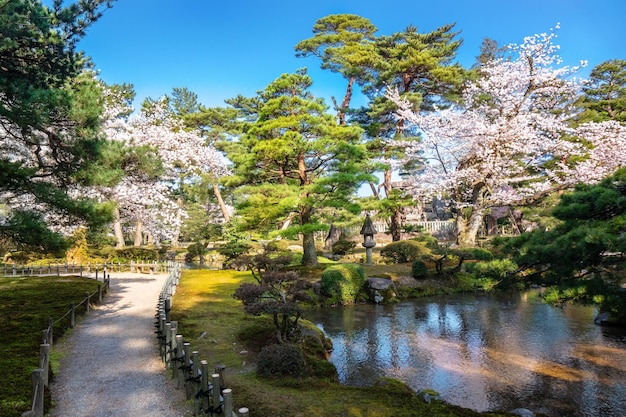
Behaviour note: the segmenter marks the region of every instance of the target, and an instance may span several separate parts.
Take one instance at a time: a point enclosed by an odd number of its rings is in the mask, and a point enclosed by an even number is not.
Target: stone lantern
[[[366,258],[365,265],[373,265],[372,258],[372,249],[376,246],[376,242],[374,240],[374,234],[376,234],[376,230],[370,217],[367,213],[364,223],[360,232],[363,236],[364,240],[362,244],[366,249]]]

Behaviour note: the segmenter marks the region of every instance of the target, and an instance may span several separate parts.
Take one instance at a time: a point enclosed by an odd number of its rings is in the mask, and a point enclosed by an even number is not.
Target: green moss
[[[84,299],[86,291],[93,294],[97,290],[99,283],[92,279],[73,277],[58,277],[8,277],[0,278],[0,334],[10,335],[10,342],[0,343],[0,374],[3,380],[0,396],[0,415],[4,417],[18,417],[31,406],[31,372],[37,368],[42,332],[47,326],[47,319],[52,317],[55,322],[53,329],[54,340],[58,340],[70,328],[69,317],[58,320],[68,312],[71,303],[79,304]],[[52,360],[52,370],[56,369],[57,357],[53,349]],[[77,309],[79,315],[84,313],[84,306]],[[48,407],[50,405],[49,391],[46,399]]]
[[[354,303],[358,295],[365,283],[365,271],[361,265],[353,264],[338,264],[329,267],[322,272],[320,293],[328,298],[328,304],[340,304],[344,305]]]

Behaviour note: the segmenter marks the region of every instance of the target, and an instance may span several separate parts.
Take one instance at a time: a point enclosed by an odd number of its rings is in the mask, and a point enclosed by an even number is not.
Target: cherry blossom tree
[[[427,114],[415,113],[407,101],[401,99],[397,91],[392,91],[389,97],[399,105],[398,115],[409,126],[421,130],[422,141],[407,144],[407,161],[424,161],[423,171],[413,173],[409,180],[413,195],[440,195],[449,199],[456,217],[458,245],[473,245],[485,217],[494,207],[530,204],[557,190],[571,187],[579,181],[594,182],[623,166],[626,147],[626,130],[616,122],[588,123],[572,129],[570,122],[575,112],[575,103],[582,82],[572,76],[580,68],[562,66],[554,42],[555,32],[525,37],[523,44],[509,46],[507,56],[489,61],[480,68],[481,76],[477,81],[468,83],[464,90],[463,105]]]
[[[106,187],[90,190],[102,199],[116,202],[114,229],[118,247],[124,246],[123,224],[133,223],[135,227],[135,245],[141,244],[143,232],[147,234],[157,241],[170,238],[175,244],[183,219],[186,215],[183,208],[176,198],[175,189],[182,187],[182,181],[191,181],[207,173],[219,177],[227,172],[224,159],[214,148],[205,145],[204,139],[196,132],[184,130],[182,121],[169,111],[166,102],[156,101],[147,106],[137,116],[129,116],[132,110],[128,101],[124,100],[123,95],[114,89],[108,89],[108,105],[102,130],[108,139],[125,145],[122,152],[126,155],[120,163],[124,168],[123,178],[119,182]]]

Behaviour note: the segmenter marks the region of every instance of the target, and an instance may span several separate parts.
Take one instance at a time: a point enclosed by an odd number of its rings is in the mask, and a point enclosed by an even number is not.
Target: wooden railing
[[[155,324],[157,338],[161,357],[167,369],[171,370],[171,378],[176,380],[179,389],[184,390],[187,400],[194,399],[194,416],[205,415],[231,417],[249,417],[249,410],[242,406],[235,414],[233,405],[232,390],[227,387],[225,376],[225,367],[217,364],[210,375],[208,361],[198,359],[199,353],[191,348],[190,343],[185,341],[182,335],[178,334],[178,321],[170,321],[170,313],[172,297],[175,293],[181,272],[179,267],[177,270],[172,270],[163,286],[158,303]]]
[[[95,273],[97,280],[99,273],[104,274],[114,272],[153,273],[168,273],[173,262],[141,261],[131,261],[128,263],[106,263],[68,264],[28,265],[4,264],[0,269],[3,273],[3,276],[27,276],[50,275],[77,275],[81,276]]]
[[[80,303],[76,304],[72,302],[68,311],[61,317],[56,320],[49,318],[47,327],[42,332],[42,342],[40,345],[39,364],[39,368],[32,371],[31,376],[32,391],[31,404],[31,409],[22,414],[23,417],[44,417],[44,395],[45,391],[48,387],[50,351],[54,341],[53,330],[54,326],[65,319],[69,319],[69,325],[72,329],[75,325],[76,310],[83,305],[85,314],[89,314],[91,299],[97,296],[99,302],[101,302],[104,294],[110,288],[110,277],[103,273],[103,283],[98,285],[98,289],[92,293],[86,292],[85,297]]]

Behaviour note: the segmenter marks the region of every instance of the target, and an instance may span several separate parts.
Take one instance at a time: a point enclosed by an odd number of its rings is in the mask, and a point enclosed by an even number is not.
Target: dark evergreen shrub
[[[141,260],[142,261],[155,261],[160,259],[158,249],[153,249],[137,247],[127,247],[129,248],[117,249],[116,252],[116,261],[120,261],[124,262]]]
[[[328,301],[331,304],[351,304],[355,302],[358,294],[365,283],[365,270],[361,265],[353,264],[338,264],[326,268],[322,273],[320,290],[321,294],[329,298]]]
[[[216,249],[217,252],[222,255],[226,258],[226,263],[236,258],[245,253],[250,249],[250,245],[240,241],[232,241],[224,244],[217,248]]]
[[[403,241],[399,241],[393,242],[387,245],[381,250],[380,255],[388,261],[395,263],[403,263],[412,262],[419,259],[420,257],[425,251],[424,245],[422,243],[412,240],[407,240]]]
[[[272,378],[289,377],[300,378],[306,376],[306,366],[304,358],[300,350],[296,346],[289,344],[275,344],[264,347],[259,354],[257,358],[257,374],[262,377]]]
[[[189,262],[198,257],[200,257],[206,254],[207,250],[205,246],[201,243],[197,242],[191,244],[187,247],[187,251],[186,260]]]
[[[356,246],[356,242],[343,239],[340,239],[332,245],[332,253],[338,255],[345,255],[348,251],[352,249]]]
[[[412,277],[416,279],[423,279],[426,277],[427,273],[427,269],[426,265],[423,261],[419,260],[415,260],[412,264]]]
[[[486,249],[480,248],[472,248],[468,250],[467,249],[468,257],[467,259],[469,259],[484,261],[490,261],[494,259],[494,257],[493,253]]]

